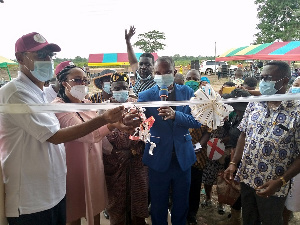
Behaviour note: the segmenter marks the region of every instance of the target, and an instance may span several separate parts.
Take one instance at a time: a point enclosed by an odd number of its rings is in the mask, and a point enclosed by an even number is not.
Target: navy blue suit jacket
[[[147,117],[154,116],[155,122],[150,130],[151,136],[151,142],[155,142],[156,146],[153,151],[153,155],[149,154],[150,143],[147,143],[146,145],[143,157],[143,162],[152,169],[156,171],[163,172],[169,168],[172,157],[172,152],[174,148],[180,166],[183,171],[187,170],[192,166],[196,159],[193,146],[191,140],[192,139],[188,130],[190,128],[198,128],[202,125],[195,120],[191,114],[189,106],[176,106],[175,120],[163,120],[161,116],[158,116],[157,107],[147,107],[145,113]],[[138,102],[156,101],[160,101],[159,88],[156,84],[154,87],[139,93]],[[176,101],[190,100],[190,98],[194,96],[193,90],[185,85],[179,85],[175,84],[174,89],[176,97]]]

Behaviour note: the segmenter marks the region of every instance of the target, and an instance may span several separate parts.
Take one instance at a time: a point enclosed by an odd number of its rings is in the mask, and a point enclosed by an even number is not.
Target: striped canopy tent
[[[263,60],[270,60],[293,61],[300,61],[300,41],[293,41],[289,42],[277,42],[261,44],[246,46],[237,48],[233,48],[227,51],[218,57],[217,56],[216,61],[221,61],[244,60],[252,59]]]
[[[0,68],[4,68],[6,69],[9,76],[10,81],[11,79],[11,77],[8,67],[13,65],[17,65],[17,63],[4,57],[0,56]]]
[[[89,55],[88,66],[126,66],[130,65],[128,59],[128,54],[126,53],[101,53],[99,54],[91,54]],[[152,53],[153,56],[155,61],[158,57],[157,53]],[[137,59],[139,59],[139,58],[142,53],[135,53]]]

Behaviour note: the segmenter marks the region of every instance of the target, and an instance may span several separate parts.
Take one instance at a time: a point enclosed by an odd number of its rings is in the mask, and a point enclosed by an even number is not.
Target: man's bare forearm
[[[131,44],[130,40],[126,40],[127,49],[128,57],[129,62],[131,67],[133,71],[136,71],[138,67],[138,61],[133,50],[133,48]]]
[[[290,180],[299,173],[300,173],[300,155],[299,155],[288,169],[284,174],[283,177],[286,182],[288,182]]]
[[[245,144],[245,142],[246,134],[243,132],[241,132],[240,136],[239,136],[236,148],[235,153],[233,157],[232,162],[234,162],[236,164],[240,161],[242,157]]]
[[[201,146],[205,146],[206,145],[210,138],[211,133],[207,132],[203,134],[200,140],[201,141],[199,141]]]

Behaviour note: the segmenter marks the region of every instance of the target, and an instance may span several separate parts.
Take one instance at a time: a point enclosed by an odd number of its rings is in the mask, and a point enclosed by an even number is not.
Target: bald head
[[[174,82],[180,85],[183,85],[184,83],[184,77],[181,73],[177,73],[175,76]]]
[[[186,80],[189,81],[189,80],[200,81],[200,74],[198,70],[193,69],[189,71],[186,75]]]

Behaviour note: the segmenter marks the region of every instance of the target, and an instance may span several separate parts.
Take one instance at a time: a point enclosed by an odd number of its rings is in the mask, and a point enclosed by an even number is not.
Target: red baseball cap
[[[56,66],[55,71],[55,73],[56,77],[59,73],[60,72],[67,66],[71,66],[69,65],[75,66],[75,64],[71,61],[66,61],[62,62]]]
[[[40,34],[36,32],[34,32],[24,35],[16,41],[15,46],[15,53],[20,52],[33,52],[38,51],[46,47],[48,47],[54,52],[59,52],[62,50],[61,49],[58,45],[51,43],[49,44],[45,38]]]

